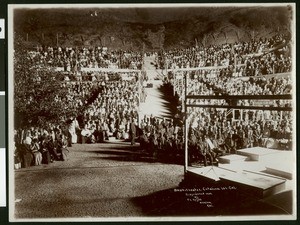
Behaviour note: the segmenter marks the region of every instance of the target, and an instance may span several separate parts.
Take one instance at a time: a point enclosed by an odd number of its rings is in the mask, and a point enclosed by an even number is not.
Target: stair
[[[237,162],[242,162],[247,160],[248,158],[249,157],[235,154],[231,154],[231,155],[222,156],[217,159],[219,159],[219,163],[229,164]]]

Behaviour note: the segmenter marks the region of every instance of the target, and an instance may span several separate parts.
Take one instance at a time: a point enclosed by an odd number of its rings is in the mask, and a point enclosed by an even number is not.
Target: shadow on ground
[[[167,102],[162,104],[165,106],[163,107],[167,108],[170,113],[167,115],[165,116],[169,118],[174,118],[175,115],[178,114],[178,108],[177,108],[180,104],[179,100],[177,96],[174,96],[173,91],[173,87],[169,84],[165,84],[161,86],[158,89],[161,94],[161,98]]]
[[[223,193],[218,195],[214,192],[213,196],[198,195],[194,192],[180,192],[175,190],[183,190],[179,188],[174,188],[161,191],[145,196],[134,198],[131,200],[136,206],[140,207],[145,215],[150,217],[165,216],[170,216],[174,217],[179,216],[187,216],[191,217],[198,216],[247,216],[251,215],[255,216],[262,215],[287,215],[292,213],[283,209],[268,202],[240,195],[237,192],[227,196]],[[273,197],[276,198],[283,198],[291,195],[289,194],[291,193],[285,192]]]
[[[154,157],[152,153],[143,150],[138,147],[128,146],[128,148],[127,149],[124,145],[123,147],[115,147],[111,149],[100,150],[102,149],[90,151],[91,153],[95,153],[97,156],[93,157],[89,157],[91,158],[109,160],[132,162],[138,162],[157,163],[172,164],[179,165],[183,165],[184,161],[183,157],[176,156],[171,156],[163,154],[159,155],[158,157]]]

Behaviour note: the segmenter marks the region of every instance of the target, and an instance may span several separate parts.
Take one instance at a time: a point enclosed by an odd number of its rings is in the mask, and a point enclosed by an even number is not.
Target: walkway
[[[144,115],[146,115],[150,116],[151,114],[156,117],[172,117],[172,113],[169,106],[173,103],[169,101],[168,102],[168,98],[171,93],[167,93],[165,89],[163,87],[163,80],[162,82],[163,77],[162,72],[161,70],[157,70],[154,65],[155,63],[155,57],[153,56],[146,56],[144,60],[144,68],[146,72],[148,77],[148,82],[146,83],[152,83],[154,87],[150,88],[145,88],[147,95],[146,101],[143,103],[141,103],[140,110],[140,114],[142,119]]]

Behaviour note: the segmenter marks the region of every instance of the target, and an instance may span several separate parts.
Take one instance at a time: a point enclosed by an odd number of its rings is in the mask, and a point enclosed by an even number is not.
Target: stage
[[[236,187],[241,193],[262,199],[279,193],[293,189],[293,184],[292,180],[294,175],[296,159],[292,151],[282,151],[260,147],[253,148],[250,148],[238,150],[236,154],[219,157],[219,162],[218,166],[196,167],[188,167],[185,178],[186,182],[190,182],[194,185],[204,185],[222,186],[227,185]]]

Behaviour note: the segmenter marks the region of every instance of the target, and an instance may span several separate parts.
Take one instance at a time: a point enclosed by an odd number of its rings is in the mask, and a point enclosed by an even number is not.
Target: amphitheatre
[[[53,5],[42,7],[16,6],[12,8],[13,18],[13,69],[8,83],[14,94],[9,101],[12,114],[9,143],[11,150],[10,161],[12,170],[10,174],[10,218],[14,221],[125,221],[190,220],[194,221],[215,220],[218,215],[227,220],[270,218],[292,219],[295,215],[296,154],[295,131],[295,60],[294,9],[290,4],[259,5],[173,5],[151,6],[135,5],[81,6]]]

